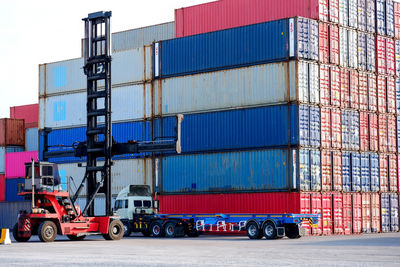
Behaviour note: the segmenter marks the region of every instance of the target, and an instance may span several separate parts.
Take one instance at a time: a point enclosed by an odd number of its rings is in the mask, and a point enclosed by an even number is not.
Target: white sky
[[[129,1],[115,0],[70,0],[64,1],[58,0],[0,0],[0,118],[9,117],[9,107],[34,103],[38,102],[38,64],[80,57],[80,41],[84,34],[84,24],[82,20],[89,13],[102,10],[107,11],[112,10],[111,28],[113,32],[131,29],[170,21],[174,21],[174,9],[212,1],[208,0],[134,0]]]

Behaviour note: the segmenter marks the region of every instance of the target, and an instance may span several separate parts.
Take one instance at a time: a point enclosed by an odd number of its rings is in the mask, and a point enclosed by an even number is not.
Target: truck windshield
[[[115,209],[116,210],[124,208],[128,208],[128,200],[116,200],[114,207]]]
[[[152,207],[151,206],[151,201],[148,201],[144,200],[143,203],[143,207],[148,208]]]

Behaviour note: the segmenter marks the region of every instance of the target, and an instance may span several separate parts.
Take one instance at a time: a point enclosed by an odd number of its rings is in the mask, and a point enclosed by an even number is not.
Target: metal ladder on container
[[[88,17],[83,19],[85,22],[85,40],[84,71],[87,77],[87,129],[86,133],[87,139],[87,155],[86,175],[85,173],[87,199],[86,206],[82,213],[90,216],[94,216],[94,200],[97,194],[101,193],[105,194],[106,203],[105,216],[112,216],[111,197],[111,176],[112,154],[112,133],[111,110],[111,69],[110,24],[111,12],[96,12],[88,15]],[[104,158],[104,163],[102,165],[98,162],[99,158]],[[98,120],[104,118],[104,125]]]

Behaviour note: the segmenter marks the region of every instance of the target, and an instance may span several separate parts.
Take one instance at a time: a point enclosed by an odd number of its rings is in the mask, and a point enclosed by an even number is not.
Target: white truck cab
[[[120,191],[116,199],[114,207],[114,211],[121,219],[125,219],[132,220],[134,215],[144,214],[153,214],[153,200],[151,196],[151,191],[149,185],[129,185]]]

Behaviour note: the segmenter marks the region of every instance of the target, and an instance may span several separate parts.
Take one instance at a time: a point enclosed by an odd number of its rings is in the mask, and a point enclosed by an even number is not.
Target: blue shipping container
[[[358,68],[361,70],[366,70],[367,66],[367,34],[363,32],[358,32]]]
[[[371,191],[374,192],[379,192],[380,188],[380,178],[379,174],[380,172],[379,159],[379,155],[376,153],[370,153],[370,172],[371,182],[370,180],[371,186]]]
[[[385,15],[386,21],[386,35],[391,36],[389,37],[394,37],[395,33],[394,26],[394,4],[393,0],[386,0],[386,11]]]
[[[376,20],[376,11],[375,13],[376,8],[375,4],[375,0],[366,0],[366,4],[367,22],[367,31],[373,33],[377,32],[376,31],[376,26],[375,28],[376,23],[375,18]]]
[[[361,191],[366,192],[370,192],[371,190],[371,176],[370,159],[370,155],[371,154],[363,152],[365,153],[361,153]]]
[[[304,18],[290,18],[224,30],[163,41],[154,44],[154,77],[171,77],[197,73],[214,71],[218,70],[287,60],[291,58],[298,58],[318,60],[318,24],[316,21]]]
[[[399,231],[399,199],[397,194],[396,193],[392,193],[391,195],[390,193],[390,229],[392,232],[396,232]]]
[[[273,149],[269,150],[265,150],[234,152],[206,154],[198,154],[171,156],[162,158],[161,174],[161,191],[166,194],[218,192],[244,192],[280,191],[295,190],[301,187],[298,170],[304,163],[298,161],[298,150],[280,149]],[[316,169],[316,173],[321,171]],[[291,156],[293,160],[291,164]]]
[[[351,155],[351,171],[352,191],[355,192],[359,192],[361,189],[361,162],[360,153],[356,152],[352,152]]]
[[[381,194],[381,220],[382,232],[390,232],[390,217],[391,219],[390,212],[390,194]]]
[[[310,166],[311,186],[311,190],[314,191],[320,191],[321,189],[321,155],[320,151],[315,149],[311,149],[310,152]]]
[[[386,0],[376,0],[376,21],[377,33],[380,35],[385,35],[386,33],[386,18],[385,16],[386,6],[385,4]]]
[[[315,106],[310,106],[310,146],[315,147],[320,147],[321,143],[321,121],[320,108]]]
[[[351,192],[351,153],[349,152],[342,152],[342,175],[343,191],[347,192]]]
[[[25,200],[24,196],[18,196],[18,192],[23,190],[23,188],[25,183],[25,179],[23,178],[16,178],[14,179],[6,179],[5,197],[5,201],[11,201],[9,202],[16,201],[23,201]]]

